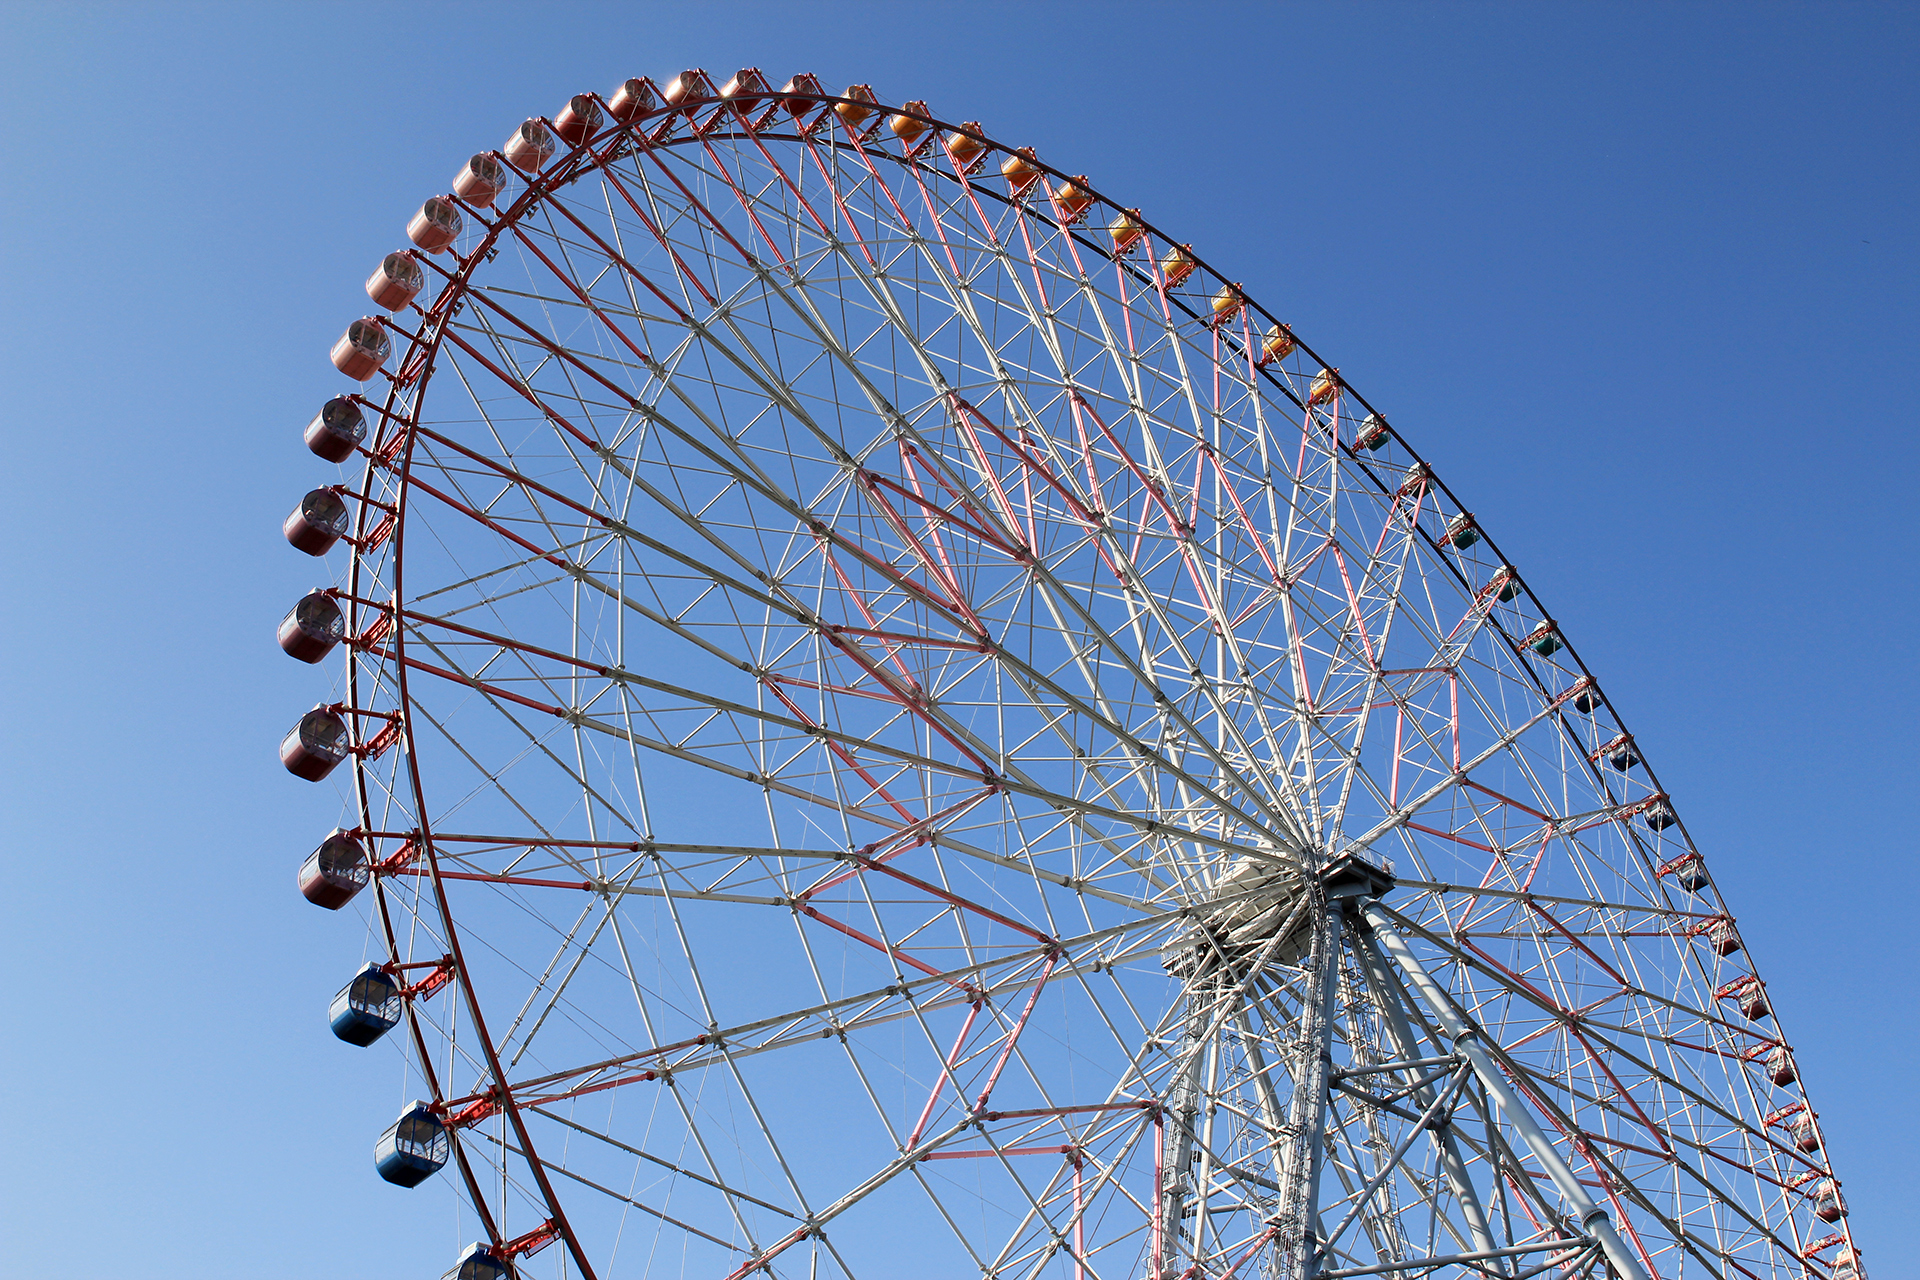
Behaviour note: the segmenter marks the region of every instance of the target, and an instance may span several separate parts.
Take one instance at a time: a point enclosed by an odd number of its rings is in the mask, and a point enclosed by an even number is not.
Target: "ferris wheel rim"
[[[488,225],[488,235],[460,264],[458,272],[445,273],[448,284],[440,297],[450,296],[455,305],[470,286],[472,274],[484,261],[502,231],[532,212],[546,197],[617,158],[612,145],[595,158],[595,147],[622,138],[644,149],[677,148],[702,140],[739,136],[709,130],[694,138],[672,135],[655,141],[644,138],[641,126],[690,115],[692,109],[727,105],[724,97],[692,94],[675,104],[649,108],[588,135],[538,173],[522,175],[526,186],[509,211]],[[800,90],[778,93],[781,99],[805,100],[830,108],[843,104],[869,109],[882,118],[898,114],[916,120],[936,133],[961,134],[985,145],[988,153],[1020,154],[1043,175],[1072,183],[1093,197],[1093,206],[1130,215],[1146,233],[1170,244],[1177,243],[1138,209],[1124,206],[1079,175],[1070,175],[1026,149],[1009,146],[968,123],[955,123],[931,114],[873,100]],[[1238,282],[1231,282],[1189,244],[1182,246],[1197,268],[1223,287],[1234,289],[1246,307],[1289,334],[1297,346],[1325,370],[1338,370],[1327,358],[1316,353],[1291,325],[1281,321]],[[1415,463],[1426,466],[1431,482],[1463,512],[1470,510],[1399,431],[1388,426],[1395,441]],[[748,135],[783,141],[817,141],[842,150],[854,145],[831,136],[819,139],[748,129]],[[1592,688],[1599,689],[1599,682],[1580,657],[1572,637],[1560,634],[1561,645]],[[1385,493],[1388,489],[1357,451],[1342,441],[1347,457]],[[1344,374],[1338,380],[1343,394],[1351,393],[1371,415],[1379,411]],[[1274,389],[1301,408],[1306,408],[1291,388],[1262,368],[1260,374]],[[861,154],[905,166],[914,165],[914,156],[898,156],[877,146]],[[1524,576],[1518,577],[1520,587],[1551,622],[1552,616]],[[988,198],[1012,207],[1017,198],[984,187],[980,189]],[[441,336],[436,334],[424,354],[423,371],[434,362]],[[1631,733],[1616,706],[1602,695],[1605,704],[1623,733]],[[1494,552],[1500,551],[1492,533],[1476,521],[1475,527]],[[417,337],[408,335],[412,345],[400,363],[404,371],[420,344]],[[583,96],[592,97],[612,120],[614,115],[603,96],[591,92]],[[1093,240],[1077,237],[1085,247],[1113,258]],[[1642,766],[1664,796],[1651,762],[1642,760]],[[461,206],[477,218],[480,212],[461,199]],[[1458,569],[1443,556],[1439,561],[1458,576]],[[1071,235],[1074,224],[1061,223],[1061,229]],[[1689,848],[1699,853],[1690,836],[1686,837]],[[1200,314],[1179,303],[1196,320]],[[1459,577],[1461,584],[1471,590],[1474,585]],[[389,389],[389,404],[398,386]],[[1676,823],[1685,834],[1684,818]],[[505,161],[498,151],[488,153]],[[545,117],[534,117],[551,127]]]
[[[487,258],[485,250],[491,247],[503,229],[529,214],[560,187],[579,178],[596,166],[581,167],[579,160],[591,153],[595,142],[604,143],[609,135],[617,133],[632,136],[641,119],[637,117],[633,120],[585,138],[563,157],[558,157],[544,175],[528,182],[526,189],[516,201],[513,210],[489,224],[488,235],[481,247],[468,255],[456,273],[451,273],[446,287],[436,299],[435,306],[457,307],[471,286],[472,277]],[[409,711],[402,729],[406,744],[406,755],[416,807],[416,813],[423,839],[423,854],[428,860],[443,928],[458,955],[457,926],[452,908],[446,894],[428,821],[431,810],[419,773],[417,744],[414,737],[415,731],[411,710],[414,704],[405,664],[396,663],[396,678],[402,704]],[[401,455],[396,459],[401,499],[399,504],[403,517],[397,521],[393,532],[394,592],[393,607],[397,610],[402,599],[402,578],[404,559],[402,548],[406,525],[404,513],[408,508],[412,494],[412,480],[413,450],[418,436],[415,424],[401,429],[404,442]],[[399,363],[404,378],[406,369],[412,367],[415,371],[409,383],[419,395],[424,395],[427,381],[431,378],[439,351],[439,346],[444,330],[444,325],[428,343],[423,343],[418,335],[408,335],[411,344]],[[576,1253],[579,1264],[587,1275],[592,1274],[587,1258],[573,1239],[570,1228],[565,1227],[565,1218],[557,1197],[547,1185],[542,1163],[535,1155],[530,1137],[522,1130],[520,1134],[529,1163],[547,1195],[554,1217]],[[964,133],[987,145],[993,151],[1004,151],[1012,155],[1016,150],[962,126],[952,125],[930,116],[915,116],[937,131]],[[912,114],[878,104],[836,95],[809,95],[813,100],[829,107],[844,103],[854,103],[877,110],[884,117],[890,113]],[[492,1063],[495,1079],[509,1110],[514,1108],[506,1073],[500,1069],[491,1040],[483,1034],[482,1038]],[[473,993],[471,977],[463,958],[455,961],[463,991],[467,993],[471,1016],[481,1026],[477,997]],[[361,760],[356,759],[355,768],[361,811],[368,819],[367,825],[371,826],[371,811],[367,804],[366,783]],[[483,1217],[487,1214],[484,1197],[480,1195],[471,1171],[467,1169],[462,1155],[462,1168],[468,1178],[472,1202]],[[1070,178],[1094,197],[1096,208],[1118,210],[1122,207],[1075,178]],[[687,110],[685,102],[669,107],[663,107],[648,114],[645,119],[649,121],[677,115]],[[1351,447],[1341,442],[1351,461],[1370,476],[1385,492],[1385,487]],[[1597,688],[1597,683],[1575,653],[1570,640],[1562,640],[1570,657],[1579,667],[1587,683]],[[388,394],[386,407],[378,410],[389,420],[394,419],[390,411],[403,385],[397,377]],[[1240,291],[1246,305],[1274,324],[1280,323],[1250,295]],[[1461,585],[1471,592],[1474,587],[1444,555],[1435,557],[1439,563],[1445,565],[1460,578]],[[392,936],[383,885],[377,885],[381,890],[381,915],[391,943]],[[1214,280],[1226,284],[1225,278],[1211,268],[1197,255],[1193,255],[1199,270],[1206,271]],[[1418,463],[1419,457],[1396,430],[1393,436],[1402,449]],[[1372,406],[1342,378],[1339,385],[1352,393],[1358,401],[1372,413]],[[1046,173],[1054,177],[1067,179],[1071,176],[1035,160],[1036,164]],[[686,99],[700,107],[721,104],[719,98]],[[1333,368],[1301,342],[1300,349],[1327,369]],[[1698,851],[1682,824],[1679,828],[1686,847],[1697,855]],[[1625,724],[1608,700],[1605,705],[1613,719],[1625,733]],[[364,533],[369,518],[367,507],[362,503],[359,514],[360,528]],[[1290,399],[1298,400],[1290,388],[1276,381],[1276,386]],[[360,558],[356,551],[353,573],[357,593]],[[1140,219],[1150,234],[1166,239],[1152,224]],[[437,1080],[433,1084],[436,1103],[444,1102]],[[1453,495],[1435,476],[1433,483],[1451,499]],[[1521,579],[1522,589],[1538,604],[1531,587]],[[422,1042],[418,1046],[422,1063],[429,1061]],[[421,1034],[410,1013],[409,1021],[417,1039]],[[1490,547],[1497,553],[1490,535],[1481,530]],[[396,634],[396,649],[406,642]],[[692,141],[690,139],[677,139],[670,146]],[[900,160],[886,152],[880,151],[889,160]],[[1642,765],[1652,779],[1651,765]],[[1098,246],[1088,239],[1086,244],[1098,251]],[[1464,511],[1466,507],[1455,499],[1455,506]],[[1653,779],[1655,791],[1659,791],[1657,779]],[[398,962],[399,954],[396,948],[393,956]],[[611,161],[604,158],[597,163],[604,164]],[[1725,912],[1725,903],[1720,903],[1721,912]],[[959,180],[964,186],[965,178],[963,174]],[[1550,617],[1542,607],[1541,614]],[[1509,636],[1509,643],[1518,643]],[[776,138],[782,135],[763,135]],[[350,672],[355,665],[349,662]],[[1571,696],[1571,688],[1564,696]],[[1597,766],[1588,765],[1597,772]],[[1541,686],[1542,694],[1548,692]],[[1130,211],[1138,218],[1137,211]],[[1715,888],[1716,902],[1719,896]],[[420,360],[415,363],[416,354]],[[516,1112],[515,1121],[519,1125]]]

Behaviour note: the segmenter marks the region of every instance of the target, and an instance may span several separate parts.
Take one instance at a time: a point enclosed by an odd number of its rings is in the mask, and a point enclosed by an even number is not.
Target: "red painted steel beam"
[[[435,872],[420,868],[407,868],[393,871],[385,874],[430,877],[436,874],[443,879],[479,882],[511,886],[591,890],[596,887],[592,881],[565,881],[525,877],[502,874],[476,873],[445,871]]]
[[[942,1073],[931,1088],[926,1104],[905,1144],[906,1149],[911,1150],[916,1146],[930,1119],[939,1097],[950,1081],[958,1090],[958,1082],[953,1079],[953,1072],[968,1036],[984,1004],[984,1000],[976,1000],[970,1005],[969,1012],[944,1062]]]
[[[996,1122],[1009,1119],[1023,1119],[1103,1112],[1132,1110],[1150,1112],[1157,1116],[1163,1107],[1159,1100],[1132,1100],[1122,1102],[1046,1107],[982,1112],[978,1118],[988,1122]]]
[[[822,914],[809,905],[802,905],[796,908],[803,914],[926,974],[946,982],[964,992],[972,990],[966,985],[956,982],[940,971],[907,954],[899,948],[891,946],[852,927]]]
[[[1060,957],[1058,950],[1049,954],[1019,1019],[1006,1036],[1003,1048],[990,1073],[984,1088],[975,1103],[975,1113],[984,1113],[993,1090],[1013,1053],[1020,1035],[1027,1024],[1044,988]]]

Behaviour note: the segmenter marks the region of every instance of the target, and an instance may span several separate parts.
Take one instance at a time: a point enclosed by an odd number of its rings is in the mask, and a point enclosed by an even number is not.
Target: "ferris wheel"
[[[456,1179],[473,1240],[449,1275],[1174,1278],[1864,1276],[1818,1122],[1732,913],[1645,754],[1516,565],[1392,424],[1284,322],[1140,213],[973,124],[745,69],[720,86],[700,70],[580,96],[466,162],[367,281],[380,313],[349,324],[332,359],[362,390],[326,401],[304,439],[343,471],[287,517],[287,540],[337,569],[286,616],[278,639],[300,661],[345,658],[340,692],[302,717],[280,748],[291,773],[343,783],[346,815],[299,870],[309,900],[366,920],[373,960],[343,973],[331,1027],[348,1044],[398,1043],[414,1102],[369,1143],[386,1182]]]

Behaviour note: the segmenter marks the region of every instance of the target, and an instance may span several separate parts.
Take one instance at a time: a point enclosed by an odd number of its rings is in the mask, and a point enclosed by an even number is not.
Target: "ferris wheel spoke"
[[[384,394],[355,402],[378,416],[364,480],[344,498],[355,555],[343,612],[357,824],[390,975],[465,955],[440,1006],[424,982],[398,1001],[496,1256],[518,1269],[569,1210],[567,1274],[655,1247],[688,1272],[890,1274],[890,1233],[987,1275],[1103,1277],[1591,1274],[1692,1266],[1776,1277],[1851,1239],[1786,1046],[1727,911],[1650,768],[1541,605],[1431,470],[1326,361],[1173,239],[1022,152],[995,177],[980,164],[1012,151],[912,108],[895,123],[863,85],[832,95],[804,75],[779,92],[748,69],[722,95],[702,72],[621,92],[645,109],[588,130],[461,238],[438,296],[390,326],[406,348]],[[391,718],[406,747],[381,762],[366,717]]]
[[[646,687],[650,687],[656,691],[666,691],[666,693],[673,693],[678,697],[688,692],[676,687],[664,687],[664,681],[646,681],[641,677],[636,677],[633,683],[640,683]],[[918,766],[927,766],[927,760],[922,756],[912,756],[912,754],[900,754],[900,752],[895,752],[895,756]],[[507,647],[504,637],[489,637],[486,634],[471,628],[461,628],[470,635],[477,635],[495,643],[501,643],[501,647]],[[697,697],[698,702],[704,702],[710,706],[715,706],[720,710],[728,710],[729,713],[740,707],[736,702],[731,702],[725,706],[717,706],[713,699],[700,699]],[[605,722],[599,722],[599,720],[593,720],[589,726],[598,729],[605,729],[605,731],[612,731],[615,736],[625,732],[615,727],[605,727]],[[780,723],[780,727],[785,727],[785,729],[797,729],[799,723],[783,718],[779,718],[773,723]],[[450,676],[462,683],[468,683],[469,686],[472,677],[464,676],[458,672]],[[555,716],[561,716],[561,710],[547,706],[541,706],[541,710],[546,710],[551,714],[555,714]],[[1030,792],[1046,799],[1046,793],[1038,787],[1033,787]],[[1065,796],[1056,796],[1056,798],[1050,798],[1049,802],[1066,802]],[[724,654],[732,662],[738,663],[740,658],[736,658],[731,654]],[[524,695],[511,695],[511,700],[517,701],[524,699]],[[590,576],[579,576],[584,581],[594,581]],[[1153,831],[1152,823],[1148,823],[1148,831]],[[677,744],[674,750],[683,750]],[[1203,832],[1199,839],[1206,839]],[[757,712],[753,712],[753,716],[761,716]],[[420,616],[420,620],[426,620],[425,616]],[[1112,815],[1112,809],[1108,814]],[[583,723],[588,723],[585,719]],[[511,694],[511,691],[506,692]],[[858,746],[858,743],[853,744]]]
[[[1112,636],[1102,629],[1098,628],[1098,624],[1094,624],[1090,615],[1078,604],[1073,602],[1073,607],[1087,628],[1098,636],[1109,647],[1108,651],[1113,652],[1125,652],[1116,642]],[[1002,512],[1009,522],[1018,528],[1020,521],[1015,511],[1002,503]],[[1152,688],[1152,677],[1148,677],[1144,671],[1139,668],[1134,668],[1141,682]],[[1221,768],[1221,777],[1235,777],[1235,771],[1225,768]],[[922,350],[922,361],[930,368],[934,366],[931,362],[931,357]],[[1192,660],[1183,654],[1183,671],[1192,666]],[[1173,633],[1174,629],[1165,620],[1164,616],[1162,616],[1162,624],[1164,624],[1164,628],[1167,633]],[[1041,564],[1032,564],[1028,567],[1035,572],[1044,572],[1043,568],[1041,568]],[[920,443],[924,443],[930,450],[933,446],[929,441],[925,441],[925,438],[920,438]],[[981,457],[975,456],[975,461],[982,466],[987,466]],[[1066,597],[1071,601],[1071,594],[1060,591],[1059,595]],[[1054,595],[1047,595],[1048,603],[1052,603],[1052,599],[1054,599]],[[1252,756],[1252,752],[1248,752],[1248,756],[1258,761],[1258,756]],[[1269,809],[1269,814],[1277,819],[1277,814]],[[1054,482],[1052,476],[1048,476],[1048,482]],[[1025,457],[1025,453],[1018,453],[1018,457]],[[1058,586],[1058,580],[1054,585]],[[1206,789],[1206,791],[1212,791],[1212,789]],[[1145,598],[1150,600],[1150,597]],[[1158,603],[1155,607],[1158,608]]]
[[[622,170],[616,162],[605,165],[600,171],[604,182],[668,257],[669,268],[680,285],[680,299],[677,304],[664,292],[649,286],[650,291],[676,309],[712,304],[715,296],[693,267],[692,262],[710,260],[710,245],[697,242],[683,242],[677,245],[668,232],[674,221],[660,204],[653,189],[635,163],[633,170]],[[643,204],[621,179],[624,172],[646,198]],[[607,200],[610,225],[618,230],[619,218],[612,210],[611,196]],[[635,279],[644,283],[648,277],[637,268],[628,268]]]
[[[451,324],[445,329],[450,337],[463,330],[485,338],[522,383],[531,385],[533,376],[551,364],[567,379],[568,401],[579,406],[590,426],[593,410],[625,412],[638,404],[630,391],[605,376],[595,365],[613,365],[645,373],[647,367],[602,354],[590,360],[587,355],[564,346],[490,296],[488,290],[477,288],[468,291],[466,295],[509,324],[514,332],[500,331],[485,314],[475,311],[472,325]],[[523,370],[516,350],[524,346],[539,357],[531,371]],[[596,399],[588,399],[580,390],[576,378],[583,378],[597,385]],[[583,443],[590,443],[592,437],[583,435]]]
[[[950,765],[930,757],[873,742],[822,723],[813,723],[781,715],[600,664],[581,664],[594,667],[596,674],[608,682],[608,688],[642,688],[695,705],[705,706],[732,719],[762,723],[800,739],[816,737],[933,772],[979,777],[977,760],[969,766]],[[560,707],[537,701],[459,671],[436,667],[410,658],[400,659],[407,666],[482,690],[492,696],[601,732],[628,738],[637,744],[654,745],[658,740],[645,738],[585,714],[585,708],[598,698],[590,698],[583,706]],[[499,637],[490,637],[471,628],[458,627],[461,632],[519,652],[564,661],[560,655],[510,645]],[[737,666],[744,661],[736,657],[731,659]],[[740,740],[757,740],[756,734]]]
[[[541,247],[538,240],[519,222],[511,228],[515,240],[542,263],[578,305],[594,315],[643,368],[654,364],[653,356],[608,318],[614,309],[593,298],[591,291],[608,272],[619,270],[625,288],[626,312],[641,325],[643,337],[647,325],[662,323],[670,318],[645,311],[632,287],[637,284],[683,319],[683,307],[616,249],[595,232],[562,201],[555,197],[543,204],[544,229],[561,258],[570,262],[576,256],[591,253],[602,255],[603,267],[584,285],[571,273],[559,267]],[[553,225],[552,214],[558,212],[585,237],[584,241],[570,240]],[[610,229],[617,244],[619,236],[618,221],[610,219]],[[495,290],[513,296],[532,296],[544,299],[544,295],[524,295],[506,290]]]
[[[735,1253],[749,1252],[743,1246],[716,1236],[628,1195],[601,1184],[552,1160],[530,1155],[512,1142],[476,1128],[473,1133],[497,1146],[502,1150],[529,1162],[537,1161],[546,1171],[558,1174],[597,1193],[630,1206],[669,1225]],[[698,1176],[679,1171],[685,1176]]]
[[[1550,703],[1537,709],[1517,724],[1497,731],[1497,736],[1448,775],[1392,810],[1372,828],[1355,838],[1351,847],[1364,850],[1393,828],[1406,824],[1410,818],[1453,790],[1477,768],[1505,752],[1527,732],[1548,719],[1556,708]],[[1618,818],[1628,806],[1612,806],[1600,812],[1609,818]]]
[[[662,1081],[768,1053],[946,1010],[956,1010],[1001,998],[1022,998],[1029,1007],[1053,970],[1054,946],[1008,953],[935,974],[900,979],[896,984],[683,1037],[679,1040],[513,1082],[503,1087],[524,1107],[550,1107],[559,1102],[634,1084]],[[1111,927],[1059,943],[1058,953],[1073,954],[1131,934],[1157,931],[1175,916],[1171,913],[1132,924]],[[986,1096],[969,1100],[968,1117],[1062,1115],[1090,1109],[1087,1104],[1050,1105],[1002,1113],[986,1107]],[[493,1087],[446,1103],[450,1113],[478,1106],[475,1119],[492,1113]],[[1009,1023],[1001,1035],[983,1041],[1004,1062],[1018,1038],[1018,1023]],[[1134,1109],[1152,1102],[1121,1100],[1110,1105]],[[1111,1103],[1104,1097],[1090,1108],[1097,1111]],[[968,1124],[963,1122],[952,1134],[963,1134]]]
[[[887,414],[900,425],[897,429],[905,429],[904,422],[897,413],[892,411],[891,406],[885,404],[884,400],[875,393],[871,396],[882,409]],[[920,358],[924,366],[937,377],[937,373],[933,373],[937,367],[930,356],[924,350],[920,349]],[[1018,515],[1014,510],[1003,503],[1002,508],[1003,515],[1012,524],[1017,527],[1019,523]],[[871,281],[868,286],[876,298],[884,297],[884,291],[874,288]],[[985,466],[983,459],[976,458],[976,464]],[[1048,478],[1050,482],[1056,483],[1050,475]],[[846,361],[851,368],[852,363],[850,359]],[[923,436],[920,443],[927,444]],[[1187,658],[1186,662],[1191,666],[1191,659]],[[1223,770],[1230,777],[1231,771]],[[1026,454],[1022,453],[1017,455],[1024,458]],[[1173,629],[1169,625],[1168,629],[1170,633]],[[1163,616],[1163,626],[1165,621]]]
[[[1689,1105],[1705,1108],[1718,1116],[1735,1133],[1759,1138],[1749,1122],[1672,1075],[1661,1071],[1655,1063],[1632,1053],[1624,1045],[1600,1034],[1583,1017],[1579,1023],[1585,1036],[1604,1046],[1609,1052],[1662,1087],[1680,1093]],[[1399,927],[1476,971],[1522,999],[1535,1004],[1551,1017],[1566,1017],[1566,1011],[1524,983],[1473,956],[1448,948],[1445,942],[1402,917],[1394,917]],[[1701,1024],[1726,1026],[1728,1030],[1738,1031],[1708,1013],[1671,1002],[1647,992],[1627,992],[1645,1002],[1669,1009]],[[1532,1074],[1519,1059],[1508,1059],[1508,1068],[1531,1079],[1537,1086],[1552,1094],[1568,1087],[1561,1081]],[[1636,1117],[1639,1124],[1651,1128],[1656,1141],[1665,1147],[1671,1138],[1696,1145],[1671,1127],[1655,1127],[1644,1115]],[[1633,1096],[1609,1075],[1607,1082],[1624,1098]],[[1661,1155],[1670,1159],[1670,1150]]]
[[[1718,1245],[1700,1240],[1665,1213],[1640,1188],[1642,1180],[1591,1144],[1596,1142],[1616,1148],[1625,1146],[1605,1136],[1585,1131],[1549,1101],[1535,1100],[1557,1129],[1579,1147],[1584,1158],[1613,1198],[1616,1211],[1620,1210],[1619,1196],[1623,1194],[1668,1229],[1676,1243],[1703,1265],[1716,1265],[1715,1255],[1726,1257],[1729,1231],[1724,1227],[1717,1228],[1723,1242]],[[1701,1188],[1705,1199],[1727,1209],[1753,1229],[1757,1238],[1771,1244],[1782,1256],[1795,1256],[1795,1250],[1736,1200],[1727,1196],[1725,1190],[1699,1174],[1670,1152],[1660,1153],[1661,1166],[1680,1169],[1692,1176]]]

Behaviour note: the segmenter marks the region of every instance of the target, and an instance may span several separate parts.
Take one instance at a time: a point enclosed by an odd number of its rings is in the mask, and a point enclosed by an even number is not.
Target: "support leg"
[[[1156,1280],[1179,1275],[1184,1269],[1184,1220],[1194,1188],[1192,1183],[1195,1148],[1194,1138],[1201,1102],[1200,1078],[1206,1053],[1204,1045],[1217,996],[1215,980],[1202,976],[1188,989],[1184,1025],[1177,1055],[1178,1071],[1167,1090],[1159,1153],[1160,1185],[1156,1211],[1159,1222],[1160,1255]]]
[[[1584,1230],[1599,1241],[1609,1264],[1623,1280],[1649,1280],[1639,1261],[1620,1237],[1607,1212],[1595,1204],[1559,1152],[1478,1038],[1475,1026],[1459,1012],[1445,991],[1426,971],[1377,903],[1370,903],[1362,910],[1380,947],[1404,973],[1441,1028],[1454,1039],[1454,1050],[1466,1058],[1507,1122],[1513,1126],[1547,1174]]]
[[[1423,1056],[1418,1039],[1398,998],[1398,985],[1392,979],[1371,928],[1361,919],[1355,921],[1350,938],[1375,1002],[1384,1020],[1387,1034],[1401,1060],[1413,1061]],[[1439,1127],[1434,1134],[1442,1169],[1464,1217],[1476,1251],[1489,1252],[1498,1249],[1490,1225],[1461,1154],[1451,1123]],[[1432,1100],[1432,1087],[1424,1087],[1412,1095],[1423,1110]],[[1507,1270],[1505,1259],[1494,1259],[1488,1266],[1503,1273]],[[1447,1051],[1447,1046],[1437,1046],[1441,1052]]]
[[[1340,954],[1342,913],[1338,905],[1321,900],[1314,903],[1315,921],[1310,953],[1309,980],[1299,1019],[1299,1033],[1292,1048],[1294,1089],[1288,1112],[1288,1144],[1279,1181],[1282,1189],[1276,1224],[1274,1280],[1307,1280],[1317,1248],[1316,1212],[1319,1178],[1324,1162],[1324,1142],[1333,1005]]]

